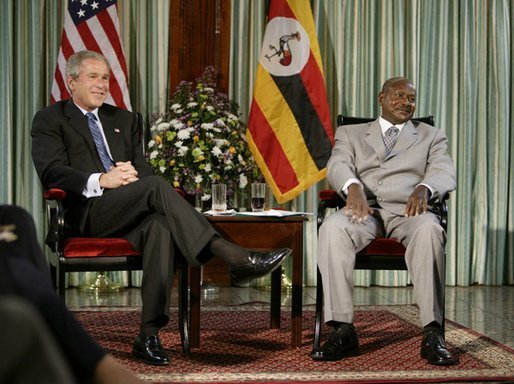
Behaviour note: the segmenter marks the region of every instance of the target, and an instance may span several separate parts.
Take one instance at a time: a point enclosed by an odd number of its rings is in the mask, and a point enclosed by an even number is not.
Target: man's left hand
[[[405,210],[405,217],[411,217],[416,216],[421,213],[426,214],[428,210],[427,205],[430,191],[427,187],[422,185],[418,185],[414,190],[410,196],[407,202]]]

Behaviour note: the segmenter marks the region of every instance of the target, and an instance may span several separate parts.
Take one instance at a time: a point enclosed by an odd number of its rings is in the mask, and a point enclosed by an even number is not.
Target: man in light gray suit
[[[426,124],[411,121],[416,105],[416,88],[407,78],[398,78],[387,79],[377,97],[382,110],[381,116],[373,122],[339,127],[336,133],[333,151],[327,166],[329,184],[346,199],[346,206],[326,218],[319,232],[318,264],[321,272],[324,286],[325,320],[334,329],[329,338],[319,349],[312,352],[311,357],[316,360],[339,360],[358,351],[358,339],[353,325],[354,313],[352,296],[355,255],[377,237],[389,237],[398,239],[406,248],[406,262],[414,287],[415,297],[420,309],[420,317],[423,328],[423,338],[420,355],[433,365],[450,365],[456,362],[446,348],[441,327],[443,321],[444,261],[444,251],[446,235],[436,215],[430,212],[430,204],[456,188],[455,166],[447,151],[447,138],[441,130]]]

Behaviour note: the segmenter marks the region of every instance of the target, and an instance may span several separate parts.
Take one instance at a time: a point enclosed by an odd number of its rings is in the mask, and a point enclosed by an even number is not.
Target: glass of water
[[[258,183],[256,182],[251,184],[251,206],[253,212],[260,212],[264,211],[265,203],[266,187],[267,187],[266,183]]]

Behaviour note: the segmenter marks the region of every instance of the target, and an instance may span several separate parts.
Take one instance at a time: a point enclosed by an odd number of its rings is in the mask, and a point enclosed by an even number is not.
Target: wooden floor
[[[514,348],[514,286],[491,287],[487,286],[474,286],[470,287],[446,287],[446,318],[468,327],[505,345]],[[140,288],[127,288],[115,293],[100,293],[69,288],[66,293],[66,303],[71,308],[80,308],[94,306],[141,306]],[[269,302],[269,290],[257,288],[239,287],[220,287],[214,286],[205,288],[202,300],[202,306],[217,305],[236,305],[254,302]],[[354,291],[354,304],[359,305],[384,305],[415,304],[412,287],[398,288],[372,287],[366,288],[356,287]],[[303,306],[313,306],[315,302],[315,288],[311,287],[304,288],[303,301]],[[287,291],[283,293],[282,306],[290,306],[291,298]],[[172,294],[172,306],[176,306],[176,295]]]

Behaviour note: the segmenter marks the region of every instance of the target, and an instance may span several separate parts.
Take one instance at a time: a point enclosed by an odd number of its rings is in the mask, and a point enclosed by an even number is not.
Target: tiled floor
[[[476,331],[514,349],[514,286],[488,287],[480,286],[470,287],[446,287],[446,318]],[[100,293],[83,291],[76,289],[67,289],[66,300],[68,306],[72,308],[94,306],[141,306],[140,292],[139,288],[129,288],[116,293]],[[412,287],[400,288],[393,288],[375,287],[365,288],[357,287],[354,291],[354,304],[359,305],[379,305],[410,304],[414,303]],[[217,293],[204,294],[202,301],[202,306],[213,305],[237,305],[252,302],[269,302],[269,290],[254,288],[216,287]],[[315,288],[307,286],[304,290],[303,304],[312,306],[315,302]],[[282,295],[282,305],[289,306],[291,298],[287,293]],[[176,306],[176,295],[173,294],[172,306]]]

